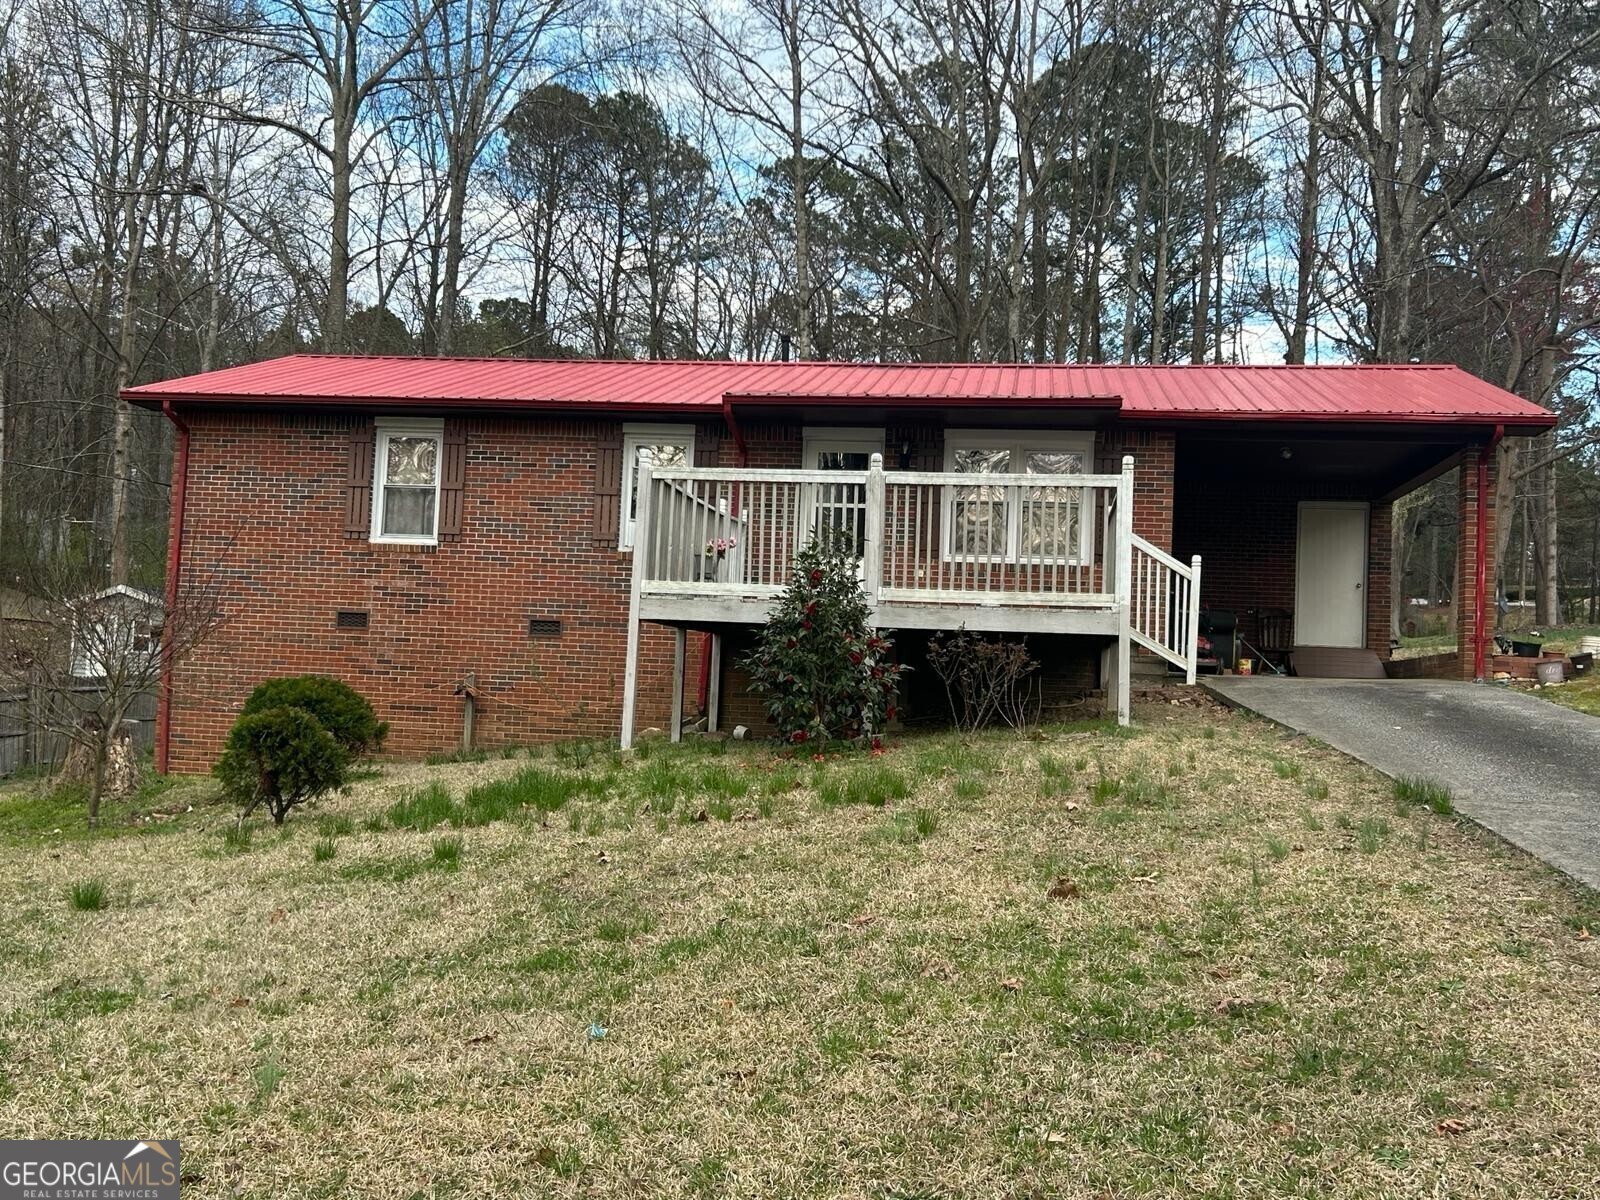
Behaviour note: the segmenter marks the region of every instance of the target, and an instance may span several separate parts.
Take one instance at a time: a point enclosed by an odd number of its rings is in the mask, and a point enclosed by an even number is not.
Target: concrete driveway
[[[1330,680],[1265,677],[1208,677],[1204,685],[1226,702],[1315,737],[1389,775],[1419,777],[1449,786],[1459,811],[1591,887],[1600,888],[1600,719],[1568,710],[1531,695],[1496,686],[1436,680]]]

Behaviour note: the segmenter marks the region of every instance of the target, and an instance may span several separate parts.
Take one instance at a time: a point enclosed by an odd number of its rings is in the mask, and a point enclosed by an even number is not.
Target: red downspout
[[[701,659],[698,686],[698,697],[700,712],[708,712],[711,660],[712,634],[708,633],[703,636],[701,647]],[[748,465],[748,451],[740,428],[734,416],[731,401],[724,395],[722,409],[725,423],[735,443],[740,467]],[[739,509],[739,499],[736,487],[732,502],[732,513],[737,517]]]
[[[170,398],[162,401],[162,413],[175,426],[178,436],[170,501],[171,511],[165,601],[168,618],[163,622],[162,657],[157,719],[158,729],[155,750],[155,768],[160,775],[168,772],[170,758],[172,673],[172,646],[171,615],[176,612],[183,554],[187,481],[190,445],[190,428],[174,411]]]
[[[1486,679],[1487,633],[1487,560],[1488,466],[1504,435],[1504,425],[1496,425],[1489,441],[1480,451],[1477,464],[1477,480],[1475,553],[1476,614],[1474,637],[1474,678],[1478,683]]]

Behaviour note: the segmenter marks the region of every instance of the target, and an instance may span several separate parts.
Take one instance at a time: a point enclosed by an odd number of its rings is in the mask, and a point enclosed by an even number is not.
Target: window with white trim
[[[685,468],[694,464],[694,431],[692,426],[629,424],[624,426],[623,436],[619,547],[625,550],[633,547],[638,504],[639,466],[647,462],[653,468]]]
[[[1075,560],[1082,551],[1081,491],[1042,487],[1013,489],[976,483],[945,488],[946,553],[949,558],[1028,562]],[[1093,452],[1093,433],[1008,432],[947,430],[945,444],[945,472],[966,475],[1066,475],[1087,473]]]
[[[433,545],[437,543],[441,468],[443,457],[443,420],[388,418],[375,421],[377,442],[374,461],[373,504],[370,539],[374,542]]]

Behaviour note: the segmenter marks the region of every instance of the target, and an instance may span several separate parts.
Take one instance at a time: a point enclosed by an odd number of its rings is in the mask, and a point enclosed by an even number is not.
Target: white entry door
[[[863,472],[869,469],[871,454],[884,452],[884,431],[853,428],[809,428],[803,432],[803,465],[806,470]],[[807,541],[821,526],[851,533],[859,550],[864,537],[866,514],[866,489],[861,483],[810,484],[804,492],[804,511],[802,515],[802,538]]]
[[[1297,570],[1294,643],[1301,646],[1364,647],[1365,629],[1369,505],[1362,503],[1334,502],[1302,502],[1299,506]]]

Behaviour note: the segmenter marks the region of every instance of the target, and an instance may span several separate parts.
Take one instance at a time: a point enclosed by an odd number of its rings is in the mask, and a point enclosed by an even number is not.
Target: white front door
[[[1368,504],[1347,502],[1302,502],[1299,507],[1294,644],[1302,646],[1361,647],[1365,645],[1368,519]]]
[[[871,455],[884,453],[884,431],[853,428],[810,428],[803,432],[803,467],[808,470],[864,472],[869,468]],[[842,483],[837,485],[815,484],[806,489],[805,511],[802,518],[803,538],[808,539],[823,526],[851,533],[859,550],[865,532],[866,494],[864,484]]]

